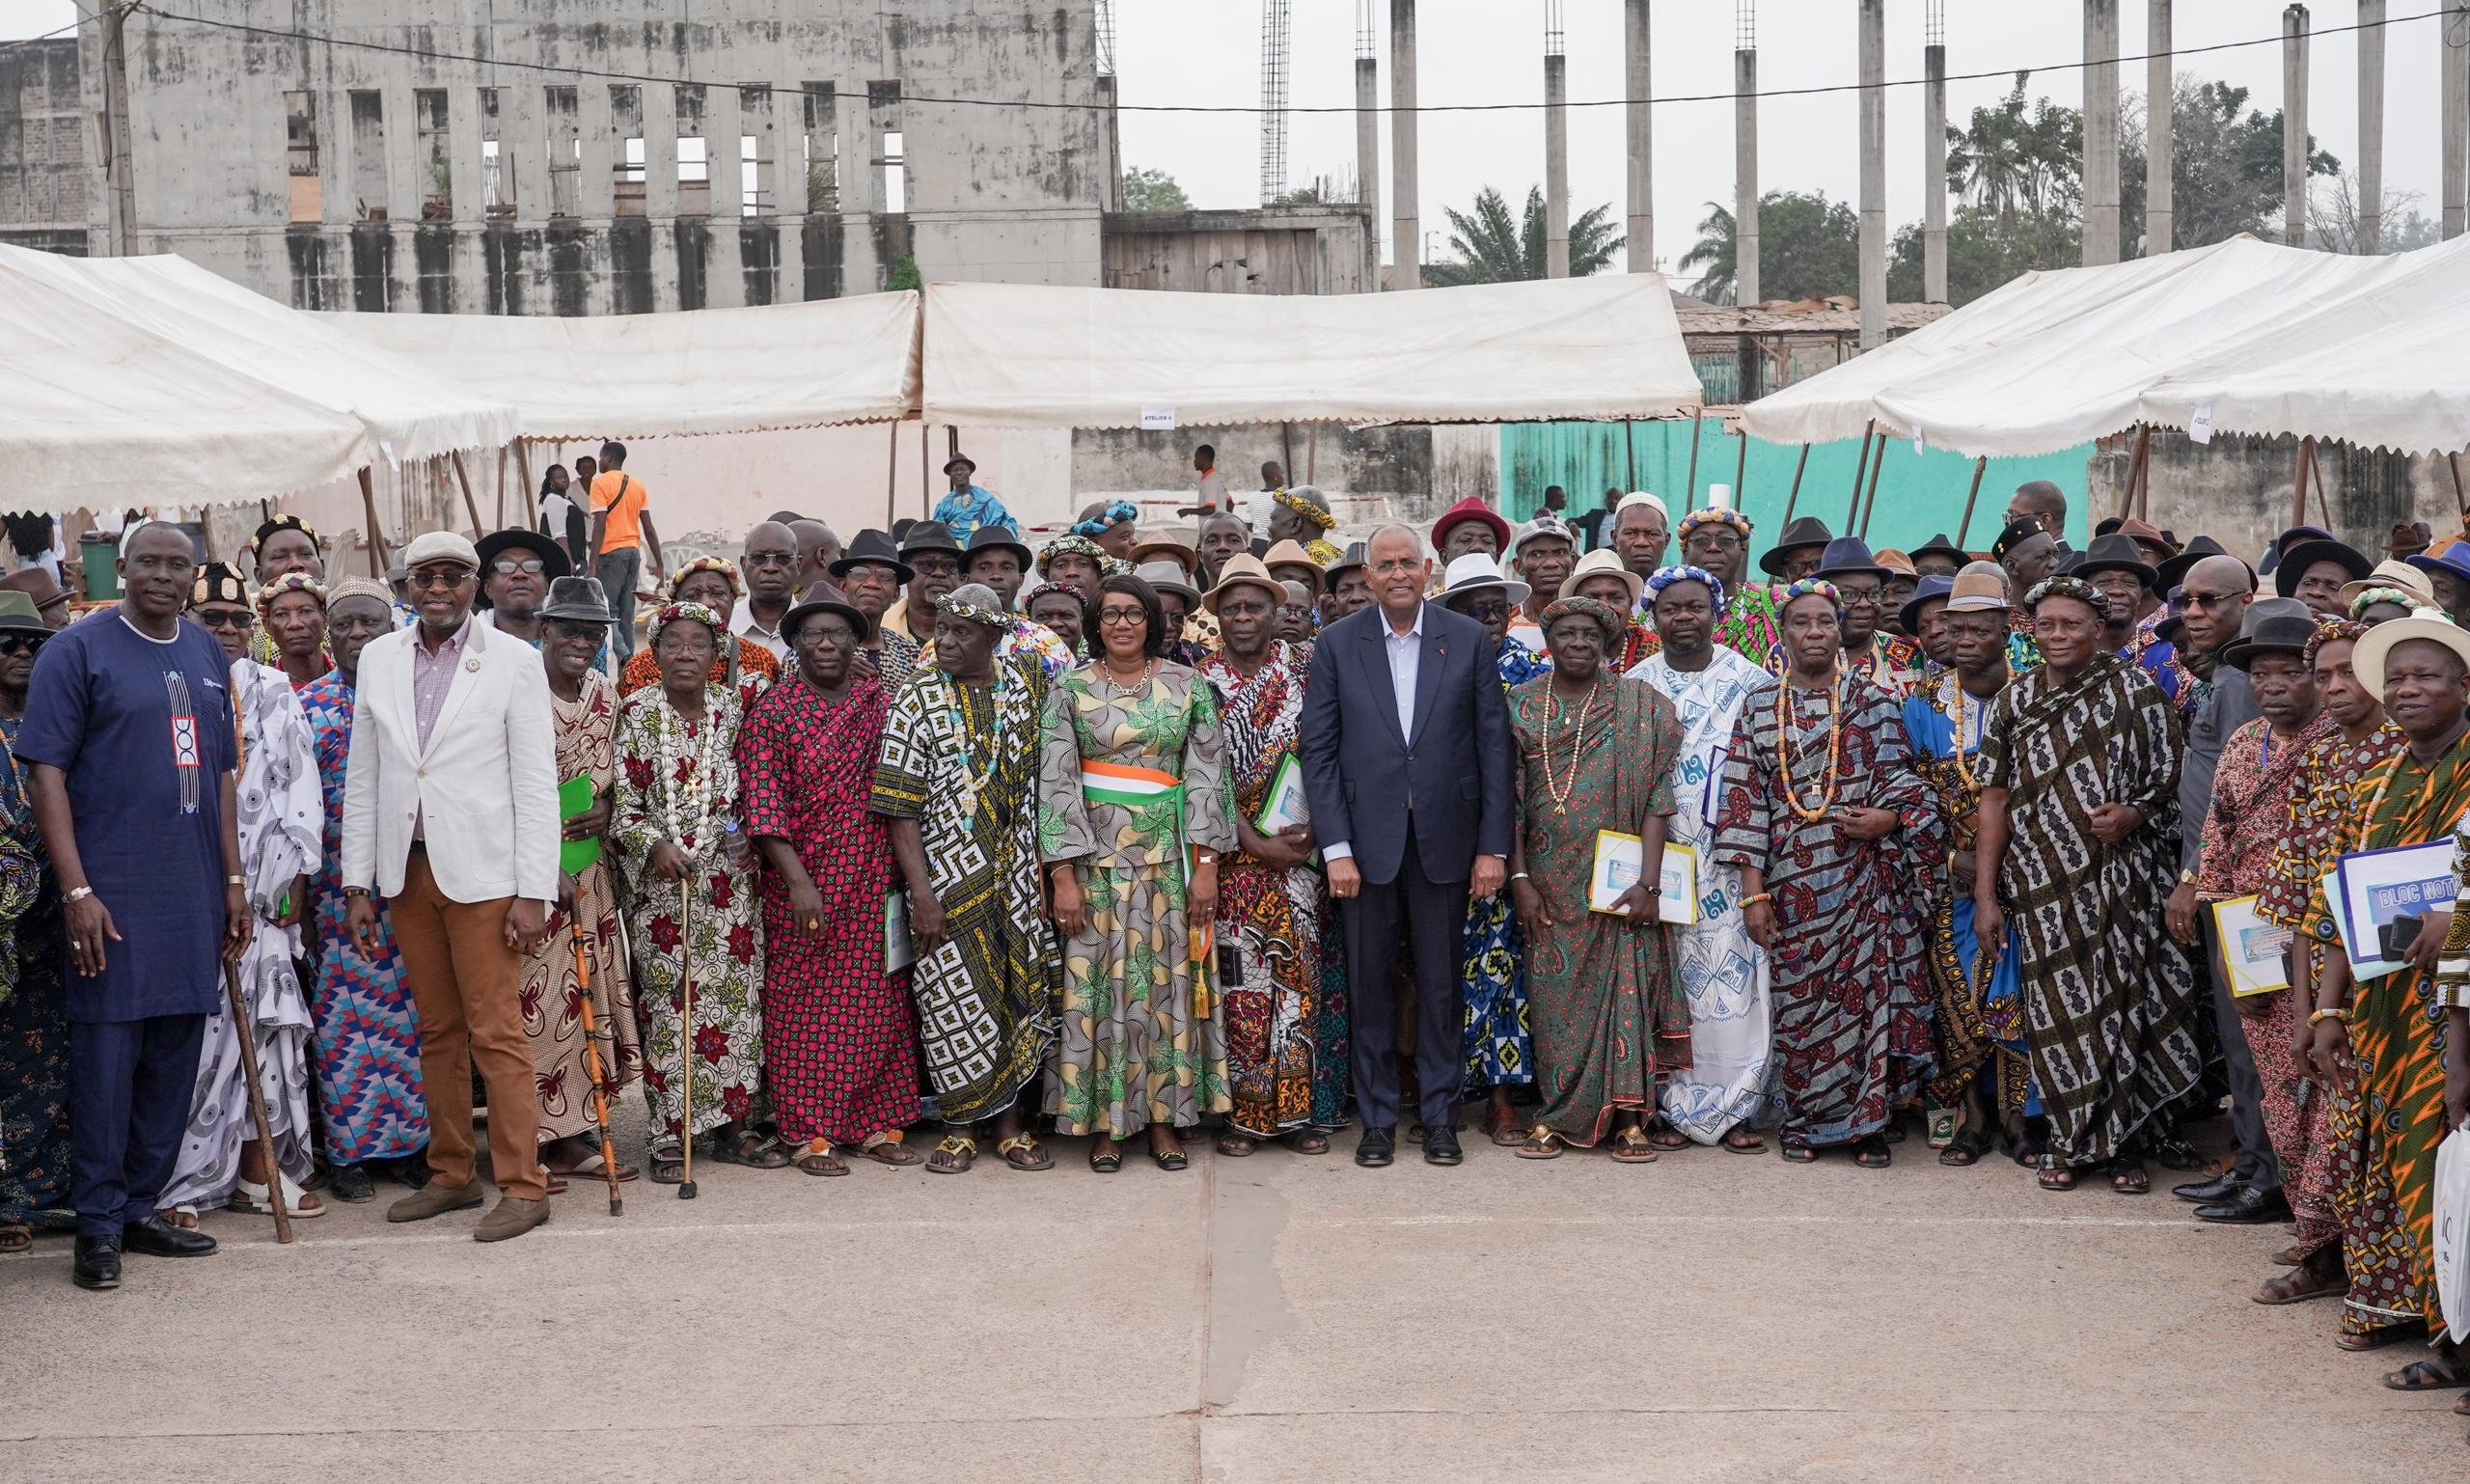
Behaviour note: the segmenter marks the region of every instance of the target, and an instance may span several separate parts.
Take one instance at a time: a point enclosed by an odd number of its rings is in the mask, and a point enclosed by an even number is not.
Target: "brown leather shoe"
[[[504,1195],[483,1219],[474,1233],[475,1241],[495,1242],[512,1238],[546,1223],[550,1216],[550,1202],[545,1199],[535,1200]]]
[[[393,1202],[388,1208],[387,1219],[390,1223],[405,1223],[428,1219],[448,1212],[478,1207],[484,1201],[484,1189],[476,1178],[472,1183],[460,1188],[446,1187],[442,1182],[433,1181],[425,1188]]]

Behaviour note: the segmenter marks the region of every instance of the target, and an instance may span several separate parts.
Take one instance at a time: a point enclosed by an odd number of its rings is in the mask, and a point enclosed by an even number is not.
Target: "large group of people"
[[[1194,526],[1149,528],[1130,502],[1102,502],[1036,548],[961,455],[936,518],[839,537],[788,510],[748,532],[741,558],[665,562],[645,492],[618,448],[545,528],[413,540],[395,587],[328,575],[316,532],[272,518],[234,563],[202,562],[182,529],[140,521],[121,536],[119,602],[77,619],[0,587],[0,1250],[73,1226],[78,1283],[117,1286],[124,1256],[210,1253],[201,1213],[317,1215],[398,1183],[397,1223],[481,1206],[480,1241],[529,1231],[570,1180],[691,1182],[696,1161],[836,1177],[861,1167],[1051,1169],[1057,1136],[1084,1140],[1089,1169],[1186,1168],[1194,1137],[1226,1157],[1322,1153],[1353,1123],[1357,1164],[1461,1163],[1463,1130],[1533,1161],[1587,1150],[1637,1165],[1693,1147],[1885,1168],[1914,1137],[1951,1168],[2005,1153],[2047,1190],[2150,1194],[2157,1164],[2203,1221],[2295,1226],[2257,1302],[2339,1301],[2338,1344],[2432,1343],[2387,1383],[2408,1390],[2470,1386],[2438,1310],[2431,1226],[2436,1144],[2470,1113],[2470,917],[2452,916],[2453,860],[2367,916],[2346,883],[2350,857],[2454,840],[2470,794],[2470,543],[2374,560],[2316,527],[2288,531],[2253,564],[2215,542],[2116,520],[2072,551],[2058,490],[2025,485],[1984,561],[1943,536],[1900,553],[1797,519],[1766,544],[1743,513],[1623,494],[1588,522],[1512,525],[1477,500],[1341,547],[1328,499],[1283,482],[1239,502],[1204,456]],[[610,1145],[606,1102],[631,1092],[648,1109],[648,1147]],[[2215,1167],[2193,1142],[2226,1101],[2236,1148]],[[628,614],[639,580],[659,592],[639,637]]]

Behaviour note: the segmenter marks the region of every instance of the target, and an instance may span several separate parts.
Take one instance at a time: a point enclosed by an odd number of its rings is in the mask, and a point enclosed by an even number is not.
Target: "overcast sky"
[[[1116,0],[1117,64],[1124,103],[1188,103],[1246,107],[1259,102],[1261,0]],[[1541,102],[1544,0],[1424,0],[1419,9],[1420,103]],[[1949,71],[1999,74],[1949,85],[1951,123],[2004,94],[2009,71],[2074,63],[2082,57],[2081,7],[2071,0],[1945,0]],[[1464,206],[1488,183],[1519,203],[1543,175],[1543,115],[1538,111],[1422,116],[1420,184],[1425,228],[1445,228],[1441,206]],[[1258,116],[1127,113],[1119,125],[1126,164],[1167,170],[1199,206],[1241,207],[1259,204]],[[1720,101],[1660,104],[1655,110],[1656,260],[1667,267],[1688,250],[1709,201],[1732,202],[1731,104]],[[1763,100],[1760,121],[1762,188],[1818,190],[1851,201],[1857,192],[1857,96],[1848,93]],[[2437,207],[2438,21],[2419,18],[2387,26],[2386,188],[2417,193],[2430,217]],[[1755,6],[1763,90],[1857,82],[1855,0],[1765,0]],[[2174,8],[2179,49],[2268,38],[2270,43],[2182,57],[2177,70],[2249,87],[2252,103],[2269,111],[2281,103],[2281,0],[2183,0]],[[1654,84],[1662,95],[1729,93],[1735,0],[1663,0],[1654,8]],[[1290,102],[1353,108],[1358,0],[1293,0]],[[1564,20],[1572,103],[1624,96],[1621,0],[1567,0]],[[1573,213],[1609,202],[1616,219],[1626,214],[1623,109],[1573,107],[1569,123]],[[2312,45],[2310,130],[2346,165],[2355,159],[2357,36],[2320,35]],[[1922,96],[1919,88],[1888,89],[1889,227],[1922,214]],[[1288,150],[1290,185],[1325,175],[1351,181],[1356,160],[1353,113],[1292,116]],[[1889,80],[1920,75],[1926,0],[1886,0]],[[72,0],[0,0],[0,38],[40,34],[73,18]],[[2146,50],[2145,3],[2122,0],[2122,55]],[[2027,90],[2079,104],[2080,72],[2039,72]],[[1369,0],[1385,103],[1388,95],[1387,0]],[[2313,7],[2319,27],[2352,24],[2353,5],[2330,0]],[[2394,17],[2434,11],[2440,0],[2388,0]],[[2142,92],[2144,65],[2123,65],[2122,89]],[[1386,118],[1381,132],[1386,179],[1390,139]],[[1449,257],[1443,231],[1427,257]]]

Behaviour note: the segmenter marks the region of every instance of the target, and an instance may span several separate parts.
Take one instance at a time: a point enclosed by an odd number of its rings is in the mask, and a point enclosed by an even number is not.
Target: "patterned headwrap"
[[[347,577],[327,585],[322,594],[329,612],[346,598],[361,597],[374,600],[389,613],[391,622],[395,615],[393,593],[383,585],[366,577]]]
[[[1747,542],[1754,529],[1753,521],[1741,512],[1730,508],[1711,508],[1689,511],[1683,516],[1678,526],[1678,538],[1685,541],[1694,529],[1708,524],[1720,523],[1731,527]]]
[[[717,556],[704,556],[683,564],[672,575],[666,592],[673,600],[678,590],[689,577],[701,572],[720,572],[728,582],[733,597],[743,599],[746,594],[745,584],[737,565],[725,558]]]
[[[2381,587],[2363,590],[2350,603],[2348,613],[2353,619],[2360,617],[2366,609],[2378,603],[2397,603],[2413,613],[2423,612],[2439,613],[2442,612],[2418,595],[2397,588]]]
[[[1100,566],[1102,575],[1106,574],[1109,563],[1114,559],[1085,535],[1068,534],[1049,541],[1038,553],[1035,563],[1040,578],[1050,575],[1053,560],[1059,555],[1077,555],[1086,557]]]
[[[2047,578],[2026,593],[2025,604],[2028,610],[2036,610],[2046,599],[2055,597],[2066,598],[2080,602],[2091,608],[2105,624],[2111,618],[2110,604],[2105,594],[2081,579],[2061,575]]]
[[[1806,577],[1780,588],[1776,595],[1775,610],[1779,616],[1792,602],[1806,596],[1823,596],[1840,610],[1843,606],[1840,592],[1834,584],[1815,577]]]
[[[2322,646],[2329,643],[2341,641],[2354,642],[2368,633],[2371,625],[2352,619],[2320,618],[2318,623],[2316,631],[2307,644],[2303,652],[2303,662],[2312,668]]]
[[[306,592],[316,598],[322,609],[328,602],[328,592],[324,586],[305,573],[289,572],[276,578],[259,590],[256,598],[256,607],[262,619],[275,597],[290,592]]]
[[[190,608],[212,601],[253,608],[247,584],[233,567],[223,562],[210,562],[199,568],[188,601]]]
[[[1129,500],[1119,500],[1110,504],[1097,515],[1074,525],[1072,534],[1086,538],[1093,538],[1108,532],[1117,525],[1138,520],[1139,507]]]
[[[1645,587],[1650,594],[1657,594],[1673,584],[1686,581],[1699,583],[1709,588],[1713,612],[1718,618],[1727,612],[1728,597],[1721,581],[1705,569],[1694,565],[1680,564],[1660,568],[1646,580]]]
[[[656,611],[649,621],[648,643],[655,647],[663,631],[674,622],[687,621],[702,623],[711,630],[717,643],[727,635],[727,622],[717,612],[702,604],[691,602],[670,602]]]
[[[296,515],[288,513],[271,517],[256,529],[248,547],[253,558],[260,554],[265,542],[275,535],[287,530],[296,531],[307,536],[315,547],[322,550],[324,543],[316,532]]]
[[[1310,501],[1282,488],[1271,492],[1271,498],[1276,505],[1302,518],[1322,532],[1333,529],[1338,523],[1337,518],[1331,512]]]
[[[1548,605],[1541,616],[1541,625],[1548,637],[1553,625],[1563,617],[1578,616],[1593,619],[1605,634],[1607,645],[1616,654],[1626,643],[1629,627],[1627,618],[1609,605],[1596,599],[1579,596],[1559,598]]]
[[[964,584],[938,600],[938,606],[943,613],[987,627],[1009,631],[1017,617],[1004,609],[998,594],[984,584]]]

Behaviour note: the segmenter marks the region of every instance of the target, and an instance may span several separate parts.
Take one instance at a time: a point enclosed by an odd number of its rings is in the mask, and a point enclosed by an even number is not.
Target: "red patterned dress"
[[[886,901],[895,879],[888,821],[868,808],[888,705],[887,692],[872,679],[856,674],[840,701],[830,701],[795,673],[761,696],[747,716],[737,747],[748,835],[785,840],[813,883],[821,904],[820,927],[811,927],[793,910],[787,883],[778,870],[764,870],[761,898],[766,957],[761,1001],[766,1086],[784,1141],[862,1145],[904,1128],[919,1116],[918,1045],[907,973],[885,972]]]

